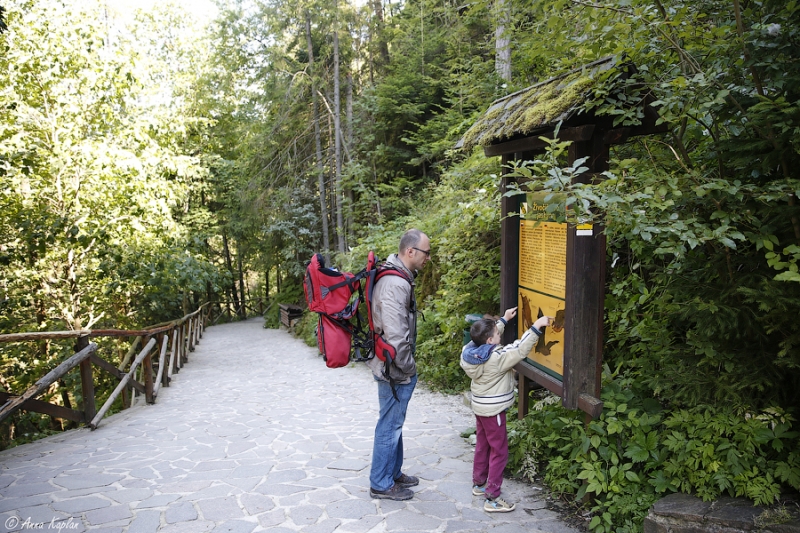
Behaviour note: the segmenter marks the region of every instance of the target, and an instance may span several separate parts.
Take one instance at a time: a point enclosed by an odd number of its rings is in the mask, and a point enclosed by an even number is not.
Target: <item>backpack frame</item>
[[[410,284],[414,283],[406,273],[385,262],[381,262],[371,250],[368,254],[366,268],[355,274],[326,267],[324,257],[318,253],[313,255],[307,266],[304,282],[304,289],[308,310],[318,313],[317,338],[318,347],[329,369],[345,366],[351,361],[367,361],[376,356],[385,363],[384,374],[391,384],[394,393],[395,386],[389,370],[396,357],[396,348],[384,339],[381,332],[375,332],[372,316],[372,302],[375,286],[380,279],[386,275],[400,276]],[[358,308],[363,301],[366,305],[367,323],[366,329]]]

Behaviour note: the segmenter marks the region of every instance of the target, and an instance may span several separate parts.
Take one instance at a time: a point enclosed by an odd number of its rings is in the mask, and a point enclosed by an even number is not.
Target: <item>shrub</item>
[[[510,465],[513,469],[542,470],[544,480],[553,491],[580,501],[587,497],[593,516],[588,526],[594,533],[639,531],[650,506],[658,499],[671,492],[693,493],[707,501],[723,495],[748,497],[756,504],[771,504],[777,500],[783,488],[800,489],[800,438],[792,429],[793,417],[778,407],[752,413],[725,406],[700,405],[692,408],[667,411],[632,380],[623,376],[610,377],[607,373],[602,395],[604,409],[600,418],[585,425],[582,412],[565,410],[557,402],[536,402],[523,421],[509,421]]]

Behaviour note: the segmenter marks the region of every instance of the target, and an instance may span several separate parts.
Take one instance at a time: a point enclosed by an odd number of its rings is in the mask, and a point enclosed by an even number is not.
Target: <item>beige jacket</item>
[[[417,373],[415,360],[416,350],[416,305],[414,295],[414,286],[401,276],[391,275],[384,275],[374,287],[372,304],[373,322],[376,333],[382,334],[383,338],[394,347],[397,352],[395,362],[390,368],[391,377],[399,384],[406,384]],[[374,356],[367,364],[377,379],[388,381],[384,373],[384,362]],[[413,280],[415,276],[403,264],[395,253],[387,259],[388,263],[403,271]]]
[[[488,417],[496,415],[504,411],[513,405],[515,385],[513,374],[513,367],[525,358],[531,352],[539,338],[537,332],[532,328],[526,331],[521,338],[506,346],[499,345],[495,346],[486,362],[479,364],[471,364],[465,361],[464,354],[476,350],[475,342],[471,342],[462,349],[460,365],[471,379],[471,406],[473,411],[477,416]],[[497,323],[498,330],[502,335],[505,325],[500,319]]]

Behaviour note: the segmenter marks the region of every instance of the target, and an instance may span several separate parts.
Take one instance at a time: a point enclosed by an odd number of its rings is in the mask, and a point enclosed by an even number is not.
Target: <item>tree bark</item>
[[[338,1],[334,1],[335,16],[333,41],[334,47],[334,133],[335,167],[336,214],[338,245],[338,251],[343,254],[346,249],[343,212],[343,194],[341,170],[341,133],[340,114],[341,110],[340,93],[340,67],[338,29]]]
[[[353,129],[352,125],[353,119],[353,79],[352,75],[349,71],[346,76],[346,117],[344,145],[345,149],[345,153],[349,163],[351,160],[352,147],[353,137]],[[352,207],[348,213],[346,224],[348,240],[352,242],[353,236],[353,224]],[[349,205],[353,206],[354,202],[354,194],[352,188],[348,188],[346,192]]]
[[[385,25],[383,8],[382,4],[382,0],[373,0],[371,4],[372,4],[375,22],[375,38],[380,59],[380,64],[384,66],[389,64],[390,60],[388,45],[384,37],[384,25]]]
[[[311,26],[310,13],[306,9],[305,16],[306,36],[309,61],[309,73],[311,77],[312,107],[312,119],[314,123],[315,152],[318,180],[318,185],[320,208],[322,227],[322,241],[323,253],[326,258],[327,263],[329,260],[328,253],[330,248],[328,221],[328,212],[324,174],[324,169],[322,151],[321,134],[319,120],[319,108],[316,83],[313,44],[311,33]]]
[[[495,0],[495,11],[497,23],[496,28],[496,72],[499,77],[507,82],[511,82],[511,50],[509,33],[511,22],[511,5],[509,0]]]
[[[240,239],[237,238],[236,242],[237,256],[237,265],[239,284],[239,289],[241,297],[241,305],[238,312],[239,316],[243,319],[246,319],[246,314],[247,312],[245,307],[246,303],[246,295],[243,270],[241,244]]]
[[[227,231],[223,231],[222,238],[223,236],[223,249],[227,268],[233,279],[235,279],[235,274],[233,269],[229,246],[228,242]],[[235,281],[231,285],[231,294],[235,309],[238,309],[240,305],[237,291]]]

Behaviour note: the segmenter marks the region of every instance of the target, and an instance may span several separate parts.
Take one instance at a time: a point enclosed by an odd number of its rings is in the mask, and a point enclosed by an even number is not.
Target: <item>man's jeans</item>
[[[388,382],[376,379],[378,386],[380,412],[375,431],[370,480],[371,488],[381,491],[389,490],[394,484],[394,479],[400,476],[403,462],[403,453],[402,430],[406,416],[407,408],[417,382],[417,377],[415,374],[408,384],[395,384],[398,401],[394,398],[391,387]]]

